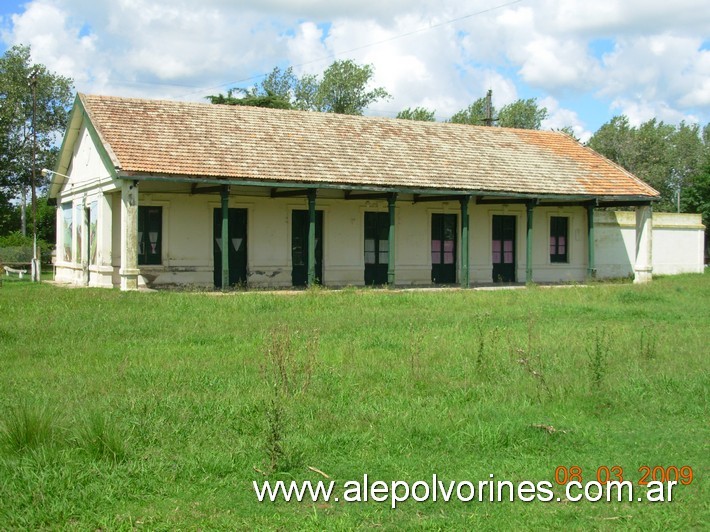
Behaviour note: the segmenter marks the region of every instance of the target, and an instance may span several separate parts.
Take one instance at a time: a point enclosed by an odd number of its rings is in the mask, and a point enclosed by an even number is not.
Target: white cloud
[[[561,108],[558,101],[550,96],[542,99],[538,102],[541,107],[545,107],[548,112],[548,118],[544,120],[542,125],[543,129],[550,129],[557,130],[566,127],[571,127],[576,137],[585,142],[591,137],[593,133],[587,129],[580,119],[577,113],[569,109]]]
[[[555,104],[548,126],[573,125],[581,136],[601,124],[582,124],[578,113],[560,108],[558,102],[573,94],[575,102],[595,98],[606,103],[611,111],[628,114],[636,120],[654,116],[668,120],[710,120],[710,51],[703,49],[710,23],[706,0],[677,0],[670,5],[664,0],[544,0],[520,2],[496,9],[500,2],[488,0],[465,5],[456,0],[342,0],[240,0],[76,0],[30,0],[5,24],[2,39],[9,44],[31,44],[35,60],[62,74],[73,76],[80,91],[151,97],[194,99],[225,90],[232,81],[246,87],[276,66],[296,65],[297,74],[322,72],[335,58],[374,64],[376,85],[385,86],[394,99],[371,106],[370,113],[391,116],[403,108],[421,106],[436,110],[438,119],[444,119],[492,89],[497,107],[532,94]],[[595,45],[604,40],[603,54]]]
[[[60,9],[55,2],[48,0],[40,0],[29,4],[26,11],[21,15],[12,15],[13,28],[12,37],[12,42],[31,45],[34,58],[36,61],[50,66],[53,71],[65,76],[73,77],[78,81],[88,79],[91,66],[91,58],[96,52],[96,37],[89,35],[81,35],[81,26],[74,23],[66,12]]]

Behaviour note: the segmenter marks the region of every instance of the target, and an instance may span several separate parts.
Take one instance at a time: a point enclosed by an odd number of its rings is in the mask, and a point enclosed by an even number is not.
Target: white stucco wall
[[[161,206],[163,214],[162,265],[140,267],[142,285],[178,284],[210,287],[214,285],[213,242],[213,212],[221,206],[218,194],[190,194],[187,184],[181,193],[140,192],[139,205]],[[291,285],[291,221],[293,209],[307,209],[306,198],[269,198],[265,191],[251,189],[245,194],[234,188],[228,206],[247,210],[247,245],[248,285],[254,287],[287,287]],[[587,274],[587,229],[586,210],[581,207],[537,207],[534,211],[533,281],[538,282],[583,282]],[[364,285],[364,216],[366,211],[387,211],[386,200],[344,200],[331,197],[338,193],[323,192],[317,201],[317,209],[323,211],[323,284],[333,286]],[[460,205],[455,201],[413,203],[405,197],[396,203],[396,285],[401,286],[431,286],[431,265],[430,242],[432,213],[457,214],[460,235]],[[654,217],[653,244],[654,274],[703,272],[703,228],[699,216],[656,213]],[[499,214],[516,216],[516,281],[525,282],[526,232],[526,210],[522,205],[469,205],[470,225],[470,278],[472,284],[492,283],[491,247],[492,217]],[[635,256],[635,213],[596,211],[595,216],[595,251],[598,278],[624,277],[632,275]],[[94,200],[98,206],[98,263],[89,267],[89,286],[115,286],[119,285],[120,249],[120,193],[97,191],[86,196],[86,201]],[[551,264],[549,256],[550,216],[565,216],[569,218],[568,249],[569,263]],[[57,263],[57,280],[80,284],[85,280],[76,249],[74,263]],[[460,277],[460,245],[458,241],[457,256]],[[73,201],[84,201],[84,195]]]
[[[213,210],[220,207],[218,195],[200,195],[147,193],[140,196],[140,205],[163,206],[163,264],[159,266],[142,266],[141,271],[148,282],[155,284],[173,283],[213,286]],[[230,199],[230,208],[247,208],[247,239],[248,285],[286,287],[291,286],[291,212],[296,209],[307,209],[306,198],[275,199],[234,195]],[[333,286],[364,285],[364,217],[366,211],[387,212],[386,200],[351,201],[318,197],[317,209],[323,211],[323,284]],[[580,207],[568,208],[538,208],[534,215],[534,281],[539,282],[582,281],[586,274],[586,211]],[[414,203],[404,200],[396,203],[396,283],[400,286],[431,286],[431,258],[430,251],[431,217],[432,213],[449,213],[457,215],[460,237],[460,207],[458,202]],[[526,215],[524,207],[478,206],[470,205],[470,266],[472,283],[492,283],[491,248],[491,221],[494,214],[517,215],[516,235],[517,281],[525,281],[525,255]],[[570,264],[550,264],[548,251],[549,219],[551,215],[570,216]],[[114,267],[119,268],[120,251],[114,246]],[[460,241],[457,250],[457,260],[460,268]]]
[[[653,273],[657,275],[670,275],[684,273],[702,273],[704,269],[704,229],[700,214],[653,213],[653,241],[652,245],[653,263]],[[636,221],[634,212],[606,211],[597,211],[595,215],[595,237],[597,274],[598,278],[614,278],[632,276],[636,251]]]
[[[111,210],[113,192],[117,189],[118,183],[111,178],[109,170],[96,149],[89,131],[82,125],[73,148],[72,156],[67,175],[57,197],[57,254],[55,264],[55,277],[57,281],[80,285],[113,287],[112,247],[111,238],[113,220]],[[71,206],[73,230],[71,260],[66,260],[63,253],[64,238],[62,208],[65,204]],[[89,221],[84,214],[85,208],[95,212],[97,219],[97,231],[95,235],[96,255],[93,261],[89,261]]]

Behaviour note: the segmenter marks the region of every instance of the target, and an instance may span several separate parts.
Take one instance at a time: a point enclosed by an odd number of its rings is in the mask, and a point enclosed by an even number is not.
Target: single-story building
[[[650,281],[655,262],[651,204],[660,194],[630,173],[562,133],[207,104],[83,95],[77,97],[50,186],[50,196],[57,200],[57,282],[135,290],[141,285],[182,284],[205,286],[289,287],[314,284],[414,286],[583,281],[591,276],[634,275],[637,282]],[[702,226],[698,218],[666,221],[664,228],[673,235],[663,240],[661,252],[671,256],[672,271],[702,271]],[[632,207],[636,212],[605,212],[604,207]]]

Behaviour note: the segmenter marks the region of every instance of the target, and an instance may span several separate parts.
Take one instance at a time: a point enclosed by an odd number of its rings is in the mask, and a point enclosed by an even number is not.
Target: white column
[[[652,207],[648,205],[636,207],[636,257],[634,269],[635,274],[634,283],[644,283],[652,281]]]
[[[113,215],[113,196],[109,194],[104,193],[99,196],[98,204],[97,225],[97,257],[98,279],[98,286],[112,287],[113,265],[113,233],[112,229]]]
[[[138,187],[137,182],[127,180],[123,180],[121,191],[121,264],[119,272],[121,283],[120,287],[122,291],[133,290],[138,290],[138,276],[140,272],[138,266],[138,243],[137,239],[138,225]]]
[[[79,262],[81,266],[81,281],[83,285],[88,286],[89,284],[89,226],[88,205],[86,195],[84,195],[81,201],[81,228],[80,226],[82,246],[79,252]]]

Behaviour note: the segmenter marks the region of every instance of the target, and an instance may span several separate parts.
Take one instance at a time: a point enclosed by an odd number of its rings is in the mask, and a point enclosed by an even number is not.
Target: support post
[[[389,225],[388,242],[388,287],[394,287],[396,282],[395,275],[395,205],[397,197],[397,193],[393,193],[388,196]]]
[[[224,185],[220,190],[221,202],[221,216],[222,220],[221,239],[221,286],[223,291],[228,289],[230,276],[229,271],[229,191],[230,193],[229,186]]]
[[[533,213],[534,203],[528,202],[526,205],[527,220],[526,247],[526,283],[533,283]]]
[[[90,258],[90,243],[89,239],[90,235],[90,217],[86,195],[82,198],[81,209],[82,209],[81,226],[79,229],[81,233],[82,249],[79,250],[80,256],[80,262],[82,270],[82,284],[85,286],[89,286],[90,276],[89,270]]]
[[[587,214],[588,250],[588,261],[587,278],[592,279],[596,277],[595,252],[595,239],[594,216],[594,205],[586,205]]]
[[[112,227],[113,215],[112,211],[113,207],[113,196],[109,194],[104,193],[100,195],[98,203],[98,223],[97,240],[98,286],[110,287],[114,285],[112,283],[113,273],[113,242]],[[61,227],[60,223],[57,227]]]
[[[308,239],[308,262],[307,283],[309,287],[315,285],[316,279],[316,244],[315,240],[316,236],[316,189],[310,189],[307,194],[309,220]]]
[[[470,200],[470,196],[465,196],[460,199],[461,211],[461,276],[460,280],[462,288],[468,288],[470,285],[469,249],[469,222],[468,205]]]
[[[122,291],[138,290],[138,277],[140,273],[138,266],[138,185],[138,181],[123,180],[121,188],[121,264],[119,272],[121,282],[120,286]]]
[[[636,207],[636,257],[634,269],[634,283],[644,283],[652,281],[652,208],[650,205]]]

